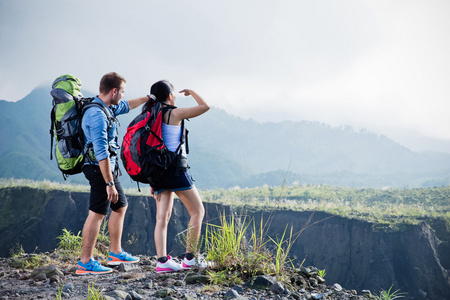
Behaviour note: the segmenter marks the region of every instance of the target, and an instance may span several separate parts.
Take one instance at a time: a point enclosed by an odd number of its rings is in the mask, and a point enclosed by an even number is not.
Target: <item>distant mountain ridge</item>
[[[332,127],[323,123],[304,121],[295,122],[265,123],[242,119],[228,114],[223,110],[212,108],[209,112],[188,122],[190,151],[189,160],[197,186],[201,188],[226,188],[234,186],[249,187],[261,185],[281,185],[285,178],[287,183],[310,184],[322,184],[365,187],[400,186],[417,187],[421,186],[446,185],[450,184],[450,154],[433,152],[414,152],[386,137],[363,130],[358,132],[349,127]],[[47,179],[61,182],[62,177],[54,161],[49,160],[50,137],[49,132],[51,103],[50,88],[39,87],[21,100],[16,102],[0,101],[0,174],[1,178],[27,178],[37,180]],[[120,117],[119,137],[122,138],[130,121],[140,112],[140,108]],[[86,183],[83,175],[70,176],[69,182]],[[135,186],[125,173],[122,180],[125,186]]]

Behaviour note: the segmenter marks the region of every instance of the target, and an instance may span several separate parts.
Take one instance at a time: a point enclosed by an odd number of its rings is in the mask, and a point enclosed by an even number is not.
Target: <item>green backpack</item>
[[[65,179],[70,175],[81,173],[85,155],[88,149],[85,147],[84,138],[81,126],[82,116],[87,109],[94,106],[100,107],[106,115],[109,122],[109,130],[114,119],[111,115],[110,111],[103,105],[91,101],[95,98],[84,98],[80,90],[81,82],[77,77],[67,74],[56,78],[52,85],[52,90],[50,94],[53,98],[53,106],[51,112],[51,125],[50,130],[51,140],[50,159],[53,160],[53,140],[55,140],[55,154],[58,165]]]

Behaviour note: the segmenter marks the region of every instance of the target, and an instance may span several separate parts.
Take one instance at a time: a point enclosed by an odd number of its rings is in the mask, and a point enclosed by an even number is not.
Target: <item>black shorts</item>
[[[194,185],[192,177],[188,169],[184,170],[178,170],[178,173],[176,167],[170,167],[161,179],[156,183],[152,187],[156,195],[170,189],[171,192],[193,189]]]
[[[120,208],[128,205],[127,199],[120,183],[117,176],[114,175],[114,180],[115,186],[119,196],[118,198],[118,202],[114,204],[108,200],[106,183],[101,173],[99,166],[93,165],[87,165],[83,167],[83,172],[85,176],[89,181],[91,187],[90,194],[90,199],[89,210],[101,214],[106,215],[109,207],[114,211]]]

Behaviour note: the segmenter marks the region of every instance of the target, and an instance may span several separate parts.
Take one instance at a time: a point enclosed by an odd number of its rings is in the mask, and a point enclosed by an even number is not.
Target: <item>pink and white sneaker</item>
[[[195,257],[189,261],[186,257],[183,259],[182,266],[183,269],[186,270],[193,268],[200,268],[202,269],[211,267],[211,263],[207,262],[202,256],[199,256],[198,259]]]
[[[178,262],[173,261],[170,255],[168,255],[168,260],[164,263],[157,262],[156,271],[156,273],[160,273],[177,272],[183,269],[181,265],[182,264],[176,263]]]

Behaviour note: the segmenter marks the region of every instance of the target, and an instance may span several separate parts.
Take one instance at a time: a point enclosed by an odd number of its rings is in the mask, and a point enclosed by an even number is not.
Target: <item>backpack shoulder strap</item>
[[[171,123],[170,122],[170,117],[173,109],[177,108],[177,107],[172,105],[168,105],[166,104],[162,109],[162,113],[163,117],[164,115],[168,110],[169,112],[169,114],[167,124]]]
[[[103,105],[99,103],[95,102],[89,102],[83,107],[82,112],[82,116],[83,116],[87,109],[88,109],[95,106],[100,108],[105,114],[107,118],[108,122],[108,132],[111,127],[112,127],[112,123],[114,122],[115,118],[111,113],[109,109],[108,109]]]
[[[55,114],[55,107],[53,107],[50,114],[51,119],[50,130],[51,139],[50,152],[50,160],[54,159],[53,158],[52,151],[53,153],[53,146],[54,132]]]

